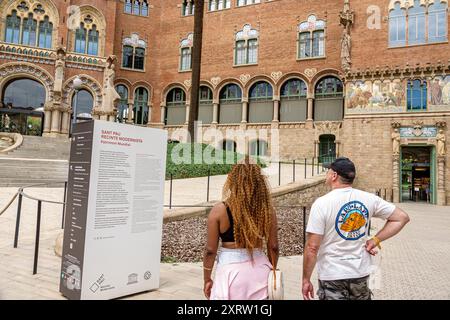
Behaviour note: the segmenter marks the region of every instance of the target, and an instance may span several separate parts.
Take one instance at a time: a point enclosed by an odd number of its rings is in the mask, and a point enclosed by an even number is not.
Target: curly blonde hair
[[[234,226],[234,238],[237,245],[241,248],[246,248],[252,257],[254,248],[262,248],[264,240],[268,241],[272,220],[272,215],[274,211],[269,184],[266,177],[262,174],[260,166],[251,162],[250,158],[246,157],[243,162],[235,165],[232,169],[228,176],[223,189],[223,200],[230,209],[233,218]]]

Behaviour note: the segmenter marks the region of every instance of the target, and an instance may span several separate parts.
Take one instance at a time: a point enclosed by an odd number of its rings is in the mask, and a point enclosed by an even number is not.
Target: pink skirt
[[[254,252],[253,264],[245,249],[227,249],[221,248],[218,257],[218,262],[210,299],[213,300],[264,300],[268,298],[268,273],[272,270],[272,266],[265,254],[259,251]]]

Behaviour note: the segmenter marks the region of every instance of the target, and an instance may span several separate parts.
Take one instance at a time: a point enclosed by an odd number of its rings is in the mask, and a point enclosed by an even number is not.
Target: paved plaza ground
[[[411,215],[411,222],[399,236],[392,240],[383,244],[381,267],[381,278],[377,278],[380,287],[374,291],[376,299],[450,299],[450,207],[442,207],[413,203],[406,203],[399,205]],[[61,226],[61,210],[59,205],[45,204],[43,208],[42,231],[40,249],[38,275],[32,276],[34,247],[36,203],[24,200],[19,248],[12,249],[14,234],[16,203],[4,214],[0,217],[0,291],[0,299],[65,299],[58,293],[59,285],[60,259],[54,253],[54,243]],[[204,299],[202,292],[202,263],[187,263],[185,264],[161,264],[161,285],[159,290],[132,296],[124,299],[172,299],[191,300]],[[302,266],[302,256],[280,258],[280,267],[285,273],[286,299],[300,299],[300,289]],[[32,189],[30,194],[52,200],[60,200],[62,196],[62,189]],[[0,194],[0,206],[4,205],[17,189],[11,188],[2,188]],[[373,229],[381,228],[380,221],[374,220]]]

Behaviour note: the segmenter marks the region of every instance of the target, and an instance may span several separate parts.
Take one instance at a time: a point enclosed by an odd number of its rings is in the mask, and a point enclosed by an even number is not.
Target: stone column
[[[52,113],[51,109],[46,107],[44,113],[45,114],[44,119],[44,128],[43,132],[44,136],[49,134],[51,131],[51,117]]]
[[[61,134],[65,134],[63,135],[69,134],[70,113],[70,112],[67,107],[63,110],[62,117],[62,121]]]
[[[279,97],[274,97],[273,104],[273,122],[279,122],[280,120],[280,115],[279,117],[280,111],[280,102]]]
[[[162,104],[161,103],[160,110],[161,110],[160,113],[160,123],[164,124],[165,126],[165,112],[166,106]]]
[[[240,122],[244,123],[247,123],[248,113],[248,101],[243,99],[242,104],[242,121]]]
[[[129,124],[133,123],[133,114],[134,100],[129,100],[128,103],[128,117],[126,121],[126,123],[130,123]]]
[[[52,110],[51,117],[51,134],[59,134],[61,131],[60,122],[61,124],[61,112],[59,108],[55,108]]]
[[[445,180],[445,157],[443,156],[438,156],[437,163],[438,161],[438,176],[437,201],[437,205],[441,206],[445,206],[446,204]]]
[[[306,128],[312,129],[314,120],[313,117],[313,103],[314,99],[313,96],[309,95],[308,94],[307,101],[307,115]]]
[[[189,121],[190,111],[190,104],[186,104],[186,116],[185,125],[188,125]]]
[[[219,104],[215,102],[214,104],[213,102],[213,119],[212,124],[218,124],[219,116]]]
[[[400,171],[399,172],[400,166],[400,159],[399,155],[394,155],[393,158],[393,202],[395,203],[399,203],[400,201],[400,183],[399,179]]]

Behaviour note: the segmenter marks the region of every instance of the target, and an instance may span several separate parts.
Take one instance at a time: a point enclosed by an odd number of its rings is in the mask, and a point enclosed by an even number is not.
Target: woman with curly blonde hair
[[[272,269],[272,265],[263,249],[266,244],[268,254],[276,267],[278,256],[277,220],[268,183],[259,166],[250,162],[250,158],[246,157],[242,163],[235,165],[229,174],[223,189],[223,202],[216,205],[209,214],[207,225],[207,241],[203,263],[204,271],[204,293],[207,298],[213,300],[263,300],[268,298],[268,275]],[[217,264],[214,282],[211,278],[212,270],[217,256]],[[219,242],[221,242],[221,246],[219,250]]]

